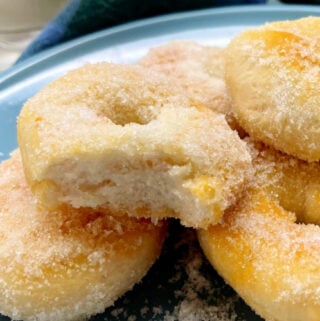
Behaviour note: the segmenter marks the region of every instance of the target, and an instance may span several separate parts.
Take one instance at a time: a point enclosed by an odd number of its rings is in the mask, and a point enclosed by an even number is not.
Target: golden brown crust
[[[230,94],[235,115],[241,126],[254,138],[282,151],[308,161],[315,161],[320,159],[320,119],[319,115],[320,97],[319,92],[320,70],[320,42],[318,37],[320,29],[320,17],[309,17],[298,20],[290,21],[274,22],[258,28],[243,32],[231,41],[226,51],[226,83]]]
[[[14,319],[46,321],[59,320],[80,320],[102,311],[142,278],[159,255],[166,231],[166,224],[160,222],[154,226],[149,220],[130,218],[126,216],[116,217],[105,211],[95,211],[88,209],[73,209],[67,206],[53,212],[48,212],[39,205],[32,194],[24,179],[19,152],[15,151],[11,159],[0,164],[0,254],[0,312]]]

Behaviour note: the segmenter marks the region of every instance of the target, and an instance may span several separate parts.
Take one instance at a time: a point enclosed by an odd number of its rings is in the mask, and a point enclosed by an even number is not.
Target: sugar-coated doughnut
[[[181,41],[173,41],[157,47],[151,48],[146,56],[141,59],[140,64],[147,67],[167,75],[180,84],[192,98],[200,102],[205,106],[215,111],[225,114],[229,114],[230,110],[230,102],[226,90],[224,79],[224,48],[207,46],[201,45],[193,41]]]
[[[168,216],[180,218],[182,223],[188,226],[203,227],[218,222],[225,209],[233,204],[251,176],[251,158],[246,146],[228,126],[223,116],[193,102],[184,95],[183,91],[165,76],[140,66],[99,63],[78,69],[55,81],[27,102],[23,108],[18,121],[18,136],[27,180],[36,196],[48,206],[66,203],[76,207],[105,207],[117,212],[127,211],[132,215],[157,219]]]
[[[79,210],[65,207],[50,213],[39,206],[26,183],[24,177],[19,152],[15,151],[10,160],[4,161],[0,166],[0,313],[15,320],[34,321],[56,321],[83,320],[113,304],[115,300],[142,278],[159,255],[166,232],[166,224],[161,222],[155,225],[146,219],[129,218],[125,216],[115,217],[105,211],[95,211],[83,208]]]
[[[258,28],[242,32],[231,41],[226,51],[226,81],[236,118],[241,126],[254,138],[282,151],[308,161],[315,161],[320,159],[320,94],[319,86],[320,78],[320,17],[308,17],[299,20],[270,23]]]
[[[200,243],[206,256],[219,273],[260,316],[271,321],[320,321],[320,227],[312,223],[320,223],[319,215],[320,193],[320,164],[304,162],[268,149],[262,149],[257,151],[255,162],[257,173],[257,182],[239,204],[225,213],[222,223],[198,232]]]

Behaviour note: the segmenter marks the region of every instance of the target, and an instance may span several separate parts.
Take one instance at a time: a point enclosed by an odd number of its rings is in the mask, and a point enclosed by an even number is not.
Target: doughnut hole
[[[165,76],[149,70],[140,66],[128,65],[117,65],[104,63],[92,64],[71,72],[58,80],[53,82],[42,92],[41,92],[32,99],[32,104],[46,106],[50,109],[55,108],[58,106],[63,107],[65,111],[79,108],[97,113],[97,117],[121,126],[131,123],[147,124],[158,115],[159,111],[162,107],[167,105],[186,106],[190,105],[190,100],[183,94],[179,86],[171,83]]]
[[[102,103],[95,103],[95,108],[97,111],[98,117],[105,117],[113,122],[114,124],[123,126],[132,123],[143,125],[147,124],[158,116],[162,107],[173,103],[174,99],[166,98],[168,95],[168,88],[158,85],[157,83],[151,84],[145,83],[141,78],[140,82],[136,81],[135,80],[134,85],[120,82],[119,84],[113,83],[112,82],[113,88],[108,87],[108,92],[104,94]],[[179,104],[183,105],[189,102],[182,96]],[[144,88],[143,92],[140,88]],[[154,98],[158,96],[158,100]],[[97,96],[94,96],[95,101]],[[104,103],[105,100],[109,103]]]
[[[119,125],[123,126],[134,123],[137,124],[144,125],[148,124],[151,120],[155,119],[157,115],[154,107],[144,108],[143,110],[139,110],[137,107],[132,105],[129,108],[127,104],[125,108],[120,104],[118,104],[113,106],[112,110],[108,109],[100,112],[99,115],[100,116],[106,117],[112,121],[115,125]]]

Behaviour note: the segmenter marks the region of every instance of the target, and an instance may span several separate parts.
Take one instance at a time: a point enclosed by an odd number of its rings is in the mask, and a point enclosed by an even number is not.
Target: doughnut
[[[250,30],[242,32],[231,41],[226,50],[226,63],[225,68],[227,88],[231,98],[231,102],[237,121],[254,139],[259,140],[281,151],[308,161],[316,161],[320,159],[320,93],[319,89],[320,73],[320,40],[319,36],[320,28],[320,17],[306,17],[298,20],[275,22]]]
[[[198,235],[201,246],[208,259],[221,276],[230,284],[254,311],[266,320],[289,321],[320,321],[320,229],[319,225],[320,183],[320,163],[308,163],[267,148],[256,150],[255,164],[257,179],[240,202],[225,212],[222,223],[205,230],[199,230]]]
[[[198,101],[205,106],[217,112],[225,114],[229,114],[231,108],[224,80],[224,48],[207,46],[201,45],[193,41],[181,41],[173,41],[157,47],[151,48],[146,56],[141,59],[140,64],[144,66],[165,74],[181,85],[189,96]]]
[[[3,162],[0,167],[0,313],[15,320],[34,321],[54,321],[83,320],[96,313],[103,312],[105,308],[113,304],[115,300],[142,278],[159,255],[166,232],[166,222],[159,222],[156,226],[146,219],[129,218],[125,216],[116,217],[107,212],[82,208],[78,210],[65,206],[51,214],[38,204],[25,181],[19,152],[15,151],[10,159]]]
[[[18,138],[27,180],[36,196],[42,203],[51,208],[65,203],[74,207],[107,208],[116,213],[128,212],[131,216],[150,217],[155,220],[167,217],[179,218],[184,225],[204,228],[219,221],[225,209],[234,203],[245,188],[252,174],[251,158],[245,143],[241,141],[237,133],[229,128],[223,116],[193,102],[165,76],[140,66],[101,63],[82,67],[53,82],[25,104],[18,119]]]

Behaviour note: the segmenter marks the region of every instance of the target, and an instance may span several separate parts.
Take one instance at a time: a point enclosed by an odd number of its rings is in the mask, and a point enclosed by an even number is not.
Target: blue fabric
[[[261,4],[266,2],[266,0],[159,0],[155,1],[147,0],[72,0],[60,14],[51,22],[46,26],[40,34],[23,53],[18,61],[22,60],[45,49],[61,43],[68,40],[99,30],[119,24],[134,20],[158,15],[167,13],[219,6],[247,4]]]

